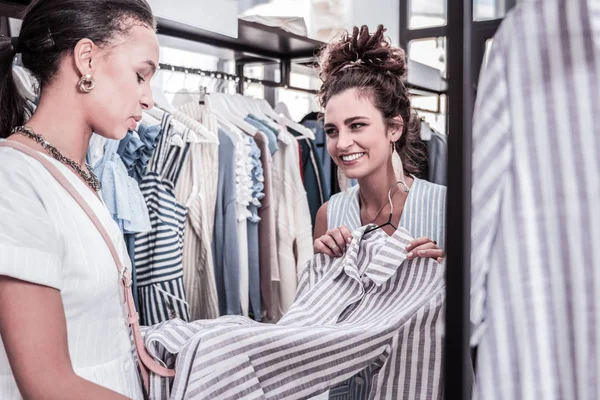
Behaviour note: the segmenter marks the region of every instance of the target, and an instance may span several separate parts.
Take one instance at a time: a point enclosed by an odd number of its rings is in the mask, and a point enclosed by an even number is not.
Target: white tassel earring
[[[397,182],[402,182],[405,189],[407,186],[405,182],[405,176],[403,168],[402,160],[399,154],[396,150],[395,142],[391,142],[391,151],[392,163]]]

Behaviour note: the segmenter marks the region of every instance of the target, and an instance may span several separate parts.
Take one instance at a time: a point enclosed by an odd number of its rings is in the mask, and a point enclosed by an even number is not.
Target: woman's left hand
[[[439,248],[436,242],[426,237],[422,237],[414,240],[405,247],[408,252],[407,257],[410,260],[417,258],[417,257],[430,258],[436,259],[441,264],[445,256],[445,252]]]

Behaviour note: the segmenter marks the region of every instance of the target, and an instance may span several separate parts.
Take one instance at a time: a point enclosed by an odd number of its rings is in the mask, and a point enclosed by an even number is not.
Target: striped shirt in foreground
[[[473,142],[472,233],[472,322],[475,328],[471,342],[478,345],[475,397],[479,399],[600,399],[600,271],[595,259],[595,245],[600,235],[600,2],[595,0],[522,1],[505,20],[495,38],[487,67],[482,75],[474,118]]]
[[[172,399],[204,398],[227,399],[303,399],[322,393],[367,367],[372,368],[370,399],[438,399],[442,397],[443,309],[445,291],[444,268],[431,259],[406,260],[405,246],[413,239],[402,227],[390,237],[380,229],[363,237],[364,227],[353,232],[354,238],[345,256],[336,259],[320,254],[307,263],[302,275],[296,300],[289,311],[277,325],[259,324],[242,317],[224,317],[217,320],[188,323],[176,320],[149,328],[145,337],[146,346],[155,357],[177,368],[171,395]],[[168,380],[153,375],[151,395],[161,400],[169,395]]]

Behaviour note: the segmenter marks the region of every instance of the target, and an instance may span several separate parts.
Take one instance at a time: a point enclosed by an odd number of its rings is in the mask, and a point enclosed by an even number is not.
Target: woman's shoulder
[[[412,188],[410,188],[428,195],[435,195],[440,197],[440,201],[445,199],[447,189],[446,186],[434,183],[418,178],[414,177],[414,182]]]
[[[341,204],[352,201],[357,197],[358,190],[359,186],[356,185],[337,193],[331,196],[329,200],[330,207],[333,205]]]

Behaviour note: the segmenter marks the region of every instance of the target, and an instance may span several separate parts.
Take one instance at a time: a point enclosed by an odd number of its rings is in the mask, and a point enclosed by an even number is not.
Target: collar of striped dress
[[[365,231],[377,225],[369,224],[353,231],[353,239],[345,254],[337,266],[337,271],[332,277],[337,280],[344,273],[350,277],[359,281],[363,275],[367,277],[379,287],[395,275],[400,266],[407,257],[407,252],[406,247],[413,239],[409,232],[405,229],[400,227],[390,236],[381,229],[378,229],[365,236]],[[372,261],[368,263],[359,262],[359,252],[364,244],[363,241],[375,242],[379,242],[383,241],[383,245],[380,251],[375,254]]]

